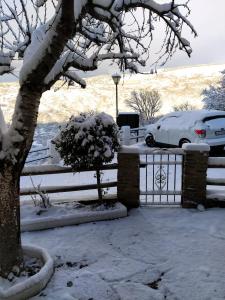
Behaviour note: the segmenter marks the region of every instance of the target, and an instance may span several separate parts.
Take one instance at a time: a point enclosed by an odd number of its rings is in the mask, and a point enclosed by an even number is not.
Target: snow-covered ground
[[[224,257],[225,241],[225,226],[224,209],[212,209],[201,212],[197,210],[189,210],[174,208],[141,208],[132,210],[127,218],[104,222],[100,222],[29,233],[22,234],[23,243],[37,244],[47,249],[55,260],[55,273],[47,287],[40,295],[31,299],[70,300],[76,299],[83,300],[152,300],[156,299],[183,300],[221,300],[225,298],[225,261]]]
[[[142,207],[138,209],[131,210],[127,218],[111,221],[97,222],[48,230],[26,233],[22,234],[23,243],[37,244],[47,249],[55,260],[55,273],[47,287],[41,294],[31,299],[37,299],[84,300],[157,300],[161,299],[178,300],[219,300],[225,299],[225,288],[224,284],[225,272],[225,261],[224,257],[225,241],[225,221],[223,209],[210,209],[203,211],[191,209]],[[55,184],[59,183],[72,184],[80,184],[95,181],[93,174],[79,173],[74,175],[70,174],[55,175],[47,177],[37,176],[36,182]],[[225,175],[223,170],[212,169],[208,172],[210,177],[221,177]],[[30,186],[28,177],[21,182],[25,186]],[[111,179],[116,174],[112,170],[107,176]],[[86,197],[94,192],[89,191]]]

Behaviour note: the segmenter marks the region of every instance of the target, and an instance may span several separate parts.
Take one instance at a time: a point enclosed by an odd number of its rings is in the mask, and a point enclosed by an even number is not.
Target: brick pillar
[[[184,153],[183,164],[182,189],[182,208],[196,208],[199,203],[205,206],[206,202],[206,193],[208,160],[208,156],[210,148],[207,144],[183,144]]]
[[[118,153],[118,178],[117,195],[118,201],[119,201],[124,204],[127,208],[136,208],[140,206],[140,199],[139,201],[140,189],[139,185],[140,183],[140,172],[139,168],[140,163],[139,154],[129,153]]]

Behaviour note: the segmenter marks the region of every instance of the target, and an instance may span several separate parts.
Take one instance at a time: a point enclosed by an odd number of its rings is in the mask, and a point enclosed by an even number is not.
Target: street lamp
[[[116,73],[112,75],[112,78],[116,86],[116,119],[118,116],[118,85],[121,78],[121,75],[117,73]]]

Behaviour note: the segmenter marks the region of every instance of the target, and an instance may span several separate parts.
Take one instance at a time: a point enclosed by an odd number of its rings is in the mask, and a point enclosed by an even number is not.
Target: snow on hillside
[[[205,65],[203,66],[197,66],[178,68],[159,70],[158,74],[150,75],[127,75],[121,79],[119,87],[119,111],[129,111],[124,102],[125,99],[129,98],[130,94],[133,90],[137,90],[141,88],[156,89],[160,92],[163,103],[163,106],[160,113],[166,113],[172,110],[172,106],[187,101],[200,109],[202,105],[201,101],[202,97],[201,94],[202,90],[212,84],[217,84],[221,76],[220,71],[225,70],[225,65]],[[115,86],[110,76],[106,75],[101,76],[91,77],[87,79],[87,89],[82,89],[78,86],[68,88],[64,86],[56,91],[52,90],[45,93],[42,97],[39,116],[39,122],[47,123],[52,122],[62,122],[66,120],[74,113],[90,110],[104,111],[115,116]],[[5,115],[6,122],[10,121],[14,107],[18,87],[18,83],[0,83],[0,104]]]

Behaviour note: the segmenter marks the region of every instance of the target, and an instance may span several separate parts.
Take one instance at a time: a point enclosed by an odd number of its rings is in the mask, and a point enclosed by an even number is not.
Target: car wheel
[[[153,147],[155,145],[155,141],[153,136],[154,135],[150,134],[146,137],[145,141],[147,146],[149,147]]]
[[[186,139],[182,139],[179,143],[179,147],[182,148],[183,145],[187,143],[191,143],[190,140]]]

